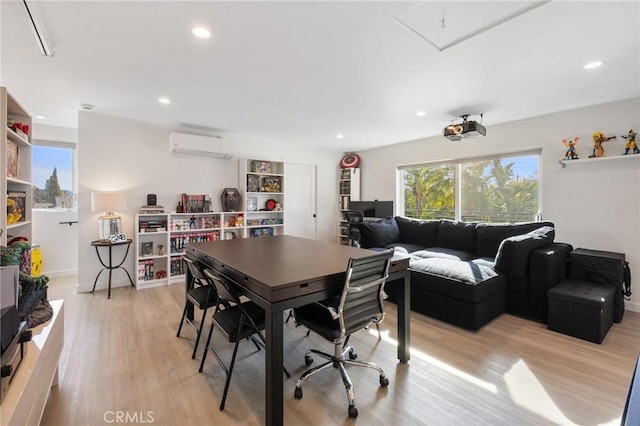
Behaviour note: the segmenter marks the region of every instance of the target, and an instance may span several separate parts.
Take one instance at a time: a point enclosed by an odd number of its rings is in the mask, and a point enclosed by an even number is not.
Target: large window
[[[54,206],[68,208],[75,208],[74,189],[74,163],[75,145],[58,143],[52,146],[32,145],[32,164],[33,204],[34,208],[49,208]]]
[[[538,220],[540,215],[539,172],[539,152],[467,159],[454,162],[425,164],[401,168],[404,216],[425,219],[452,219],[466,221],[501,222],[516,222]]]

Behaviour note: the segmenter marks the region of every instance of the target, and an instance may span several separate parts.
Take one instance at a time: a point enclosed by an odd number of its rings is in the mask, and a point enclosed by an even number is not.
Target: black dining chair
[[[390,260],[393,255],[393,251],[386,251],[370,256],[350,259],[347,268],[345,283],[341,294],[326,300],[295,308],[294,319],[332,343],[334,347],[334,355],[313,349],[305,353],[305,364],[309,367],[313,362],[312,353],[328,360],[326,362],[303,373],[297,381],[294,396],[297,400],[303,397],[302,385],[307,378],[330,367],[339,368],[349,402],[348,413],[349,417],[354,418],[358,416],[353,386],[345,367],[350,366],[367,367],[378,371],[380,387],[388,387],[389,381],[382,369],[374,363],[356,361],[357,355],[352,346],[345,344],[351,334],[366,327],[372,323],[380,323],[384,317],[384,285],[387,279]]]
[[[199,263],[184,255],[183,259],[187,265],[191,275],[191,282],[188,290],[186,294],[186,298],[181,320],[177,333],[177,337],[180,337],[182,328],[185,321],[195,329],[197,334],[192,354],[192,359],[195,359],[199,342],[205,322],[207,310],[211,307],[216,305],[217,301],[217,294],[215,288],[204,274]],[[189,302],[202,311],[202,316],[198,325],[187,317],[187,313]]]
[[[351,246],[360,246],[360,235],[359,224],[364,222],[364,216],[363,212],[355,210],[348,210],[343,212],[343,219],[347,222],[348,226],[347,231],[347,235],[349,242]]]
[[[266,341],[262,332],[265,327],[265,311],[252,301],[241,301],[240,296],[232,282],[222,275],[218,274],[207,267],[203,272],[216,289],[218,300],[198,372],[202,373],[208,352],[211,352],[226,373],[226,380],[220,410],[224,410],[226,399],[240,341],[244,339],[251,339],[259,351],[266,346]],[[232,358],[228,367],[222,360],[211,344],[211,340],[215,326],[221,329],[230,343],[234,343]],[[290,373],[284,368],[284,373],[289,379]],[[219,305],[228,305],[225,309],[221,310]],[[256,334],[259,339],[254,339]]]

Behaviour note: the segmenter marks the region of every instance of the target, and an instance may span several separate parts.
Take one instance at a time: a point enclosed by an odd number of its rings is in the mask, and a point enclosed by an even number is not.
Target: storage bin
[[[624,282],[625,254],[605,251],[577,248],[570,253],[569,278],[599,283],[614,286],[613,309],[613,320],[617,323],[621,322],[624,314]]]
[[[582,280],[568,279],[563,281],[548,291],[548,329],[568,335],[596,343],[602,342],[613,323],[613,300],[614,290],[613,286],[600,284]]]

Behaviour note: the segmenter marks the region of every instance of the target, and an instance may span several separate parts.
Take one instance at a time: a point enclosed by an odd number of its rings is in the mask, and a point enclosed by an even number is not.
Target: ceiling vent
[[[462,123],[449,125],[443,129],[443,135],[448,139],[454,141],[458,141],[462,139],[482,136],[486,136],[486,128],[482,124],[475,121],[468,121],[469,115],[462,115],[461,118],[463,119]],[[481,118],[482,120],[482,113]]]
[[[222,141],[220,137],[203,136],[174,132],[169,133],[169,152],[172,153],[186,154],[224,159],[230,159],[234,157],[235,148],[231,143]]]

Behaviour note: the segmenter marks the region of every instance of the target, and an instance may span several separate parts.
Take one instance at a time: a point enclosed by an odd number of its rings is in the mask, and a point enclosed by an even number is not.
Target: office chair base
[[[327,361],[303,373],[298,380],[294,392],[294,399],[302,399],[303,395],[302,384],[309,377],[317,373],[332,367],[339,369],[346,391],[349,403],[348,414],[349,418],[356,418],[358,415],[358,411],[355,405],[355,395],[353,385],[345,367],[349,365],[374,369],[379,373],[379,382],[381,387],[388,387],[389,381],[380,367],[373,363],[356,361],[357,355],[352,347],[348,345],[341,349],[342,344],[334,344],[335,354],[331,355],[314,349],[309,350],[305,355],[305,364],[308,366],[313,363],[312,353],[326,359]]]

